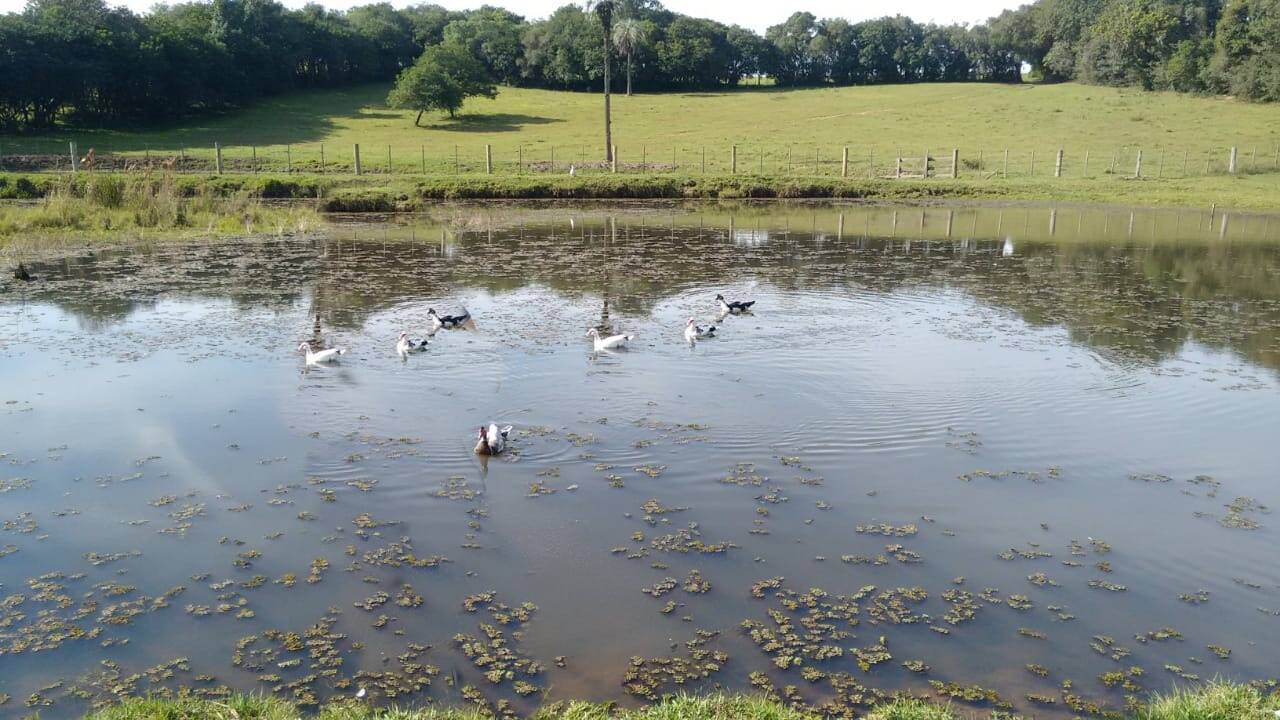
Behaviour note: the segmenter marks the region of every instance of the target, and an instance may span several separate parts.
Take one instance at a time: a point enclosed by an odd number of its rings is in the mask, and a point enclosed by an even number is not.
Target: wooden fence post
[[[455,174],[460,174],[460,168],[459,149],[457,144],[455,144]]]
[[[842,150],[841,171],[841,177],[843,178],[848,176],[848,148],[844,147]]]
[[[421,166],[420,164],[422,174],[426,175],[425,152],[425,145],[420,145],[420,154]]]
[[[929,177],[929,152],[927,149],[924,151],[923,162],[923,170],[922,177],[926,179]]]
[[[958,148],[953,148],[952,155],[952,161],[951,178],[954,179],[958,178],[959,158],[959,153]]]
[[[518,173],[521,174],[523,173],[523,145],[519,143],[518,148]]]
[[[1002,172],[1002,177],[1007,179],[1008,175],[1008,169],[1009,149],[1005,147],[1004,152]]]
[[[1230,149],[1228,171],[1231,174],[1236,174],[1237,170],[1238,151],[1236,146],[1232,146]]]
[[[900,179],[902,172],[902,159],[900,156],[896,158],[895,171],[895,179]]]
[[[736,144],[732,144],[731,149],[730,158],[731,174],[736,174],[736,159],[737,155],[736,148]]]
[[[1135,179],[1141,178],[1142,158],[1142,150],[1138,148],[1136,159],[1134,175]]]
[[[387,149],[387,171],[388,175],[392,174],[392,155],[391,146],[392,145],[388,144]]]
[[[1064,150],[1060,148],[1056,153],[1055,166],[1055,172],[1054,174],[1055,178],[1060,178],[1062,173]]]
[[[320,173],[323,174],[325,173],[325,165],[324,146],[322,143],[320,146]]]
[[[1029,175],[1034,177],[1035,156],[1033,148],[1030,156]]]
[[[704,175],[706,171],[706,149],[704,145],[702,148],[701,171]]]
[[[492,174],[493,170],[492,161],[492,153],[490,144],[485,144],[485,160],[486,174]]]
[[[354,171],[357,176],[361,175],[362,171],[361,165],[359,145],[357,144],[353,144]]]
[[[256,174],[257,172],[256,146],[251,146],[251,168],[253,173]]]
[[[223,172],[223,163],[221,145],[215,141],[214,146],[215,152],[216,174],[221,175]]]
[[[71,170],[73,173],[77,171],[79,167],[79,162],[77,148],[75,141],[69,141],[70,164]]]
[[[611,160],[610,158],[611,172],[617,173],[618,169],[618,153],[616,144],[612,144],[610,148]]]
[[[286,147],[286,172],[291,174],[291,145],[287,144]]]

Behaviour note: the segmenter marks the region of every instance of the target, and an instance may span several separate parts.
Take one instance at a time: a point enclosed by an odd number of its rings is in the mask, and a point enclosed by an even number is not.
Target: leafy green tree
[[[1213,54],[1213,43],[1207,38],[1183,40],[1175,47],[1164,68],[1164,86],[1174,90],[1185,92],[1202,92],[1209,87],[1208,75],[1210,62]]]
[[[418,110],[414,125],[419,126],[423,113],[434,110],[445,111],[453,118],[468,97],[496,97],[497,89],[483,64],[464,47],[449,42],[427,49],[414,65],[401,72],[387,98],[388,106],[400,109]]]
[[[413,28],[408,18],[386,2],[353,7],[346,15],[347,22],[355,35],[369,43],[376,58],[375,77],[391,77],[412,64],[419,51],[413,40]]]
[[[589,89],[593,81],[602,77],[603,53],[598,40],[600,29],[595,15],[584,11],[579,6],[567,5],[557,10],[548,18],[528,26],[523,35],[524,56],[522,62],[524,82],[546,86],[582,90]]]
[[[1179,19],[1170,6],[1159,0],[1115,0],[1102,13],[1090,29],[1085,45],[1081,51],[1079,70],[1086,81],[1102,84],[1117,85],[1137,84],[1146,89],[1154,88],[1161,77],[1163,61],[1171,54],[1179,28]]]
[[[400,11],[408,20],[412,28],[413,38],[414,43],[421,49],[444,42],[444,28],[450,23],[458,19],[465,17],[465,13],[449,10],[437,4],[418,4],[406,8]]]
[[[772,47],[763,37],[748,29],[735,25],[727,29],[725,39],[731,50],[729,76],[732,84],[736,84],[741,78],[755,75],[759,84],[765,71],[765,67],[769,65]]]
[[[812,50],[822,66],[825,79],[835,84],[842,85],[853,84],[862,81],[862,72],[859,57],[860,36],[856,26],[841,18],[823,19],[819,22],[816,35],[811,44]]]
[[[489,6],[485,6],[450,22],[443,30],[443,41],[464,46],[483,63],[490,74],[500,82],[507,84],[516,84],[521,76],[520,68],[523,52],[521,37],[524,25],[523,18],[504,9]]]
[[[657,43],[656,49],[659,69],[673,86],[689,88],[712,87],[727,82],[732,51],[725,37],[725,28],[715,22],[680,16],[668,27],[664,38]]]
[[[822,80],[825,73],[812,45],[818,33],[817,18],[810,12],[795,12],[784,23],[767,28],[766,38],[775,48],[768,71],[778,85],[803,85],[814,84]]]
[[[1211,63],[1210,74],[1217,89],[1251,100],[1280,101],[1280,0],[1228,0],[1216,25],[1215,50]]]

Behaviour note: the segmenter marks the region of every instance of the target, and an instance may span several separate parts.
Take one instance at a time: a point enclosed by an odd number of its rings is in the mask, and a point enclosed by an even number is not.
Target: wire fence
[[[72,141],[0,142],[0,172],[126,172],[155,170],[207,174],[286,173],[437,176],[489,174],[506,175],[627,173],[873,179],[963,178],[968,179],[1125,177],[1140,178],[1173,178],[1280,171],[1280,147],[1137,147],[1097,148],[1075,147],[917,147],[731,144],[724,145],[614,146],[611,162],[602,145],[523,144],[514,146],[472,145],[319,144],[263,146],[215,143],[201,147],[155,148],[113,148],[108,144]]]

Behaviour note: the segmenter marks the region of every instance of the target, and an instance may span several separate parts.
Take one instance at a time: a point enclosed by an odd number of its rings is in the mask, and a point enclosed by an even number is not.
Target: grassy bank
[[[312,205],[297,204],[270,206],[261,203],[262,192],[253,193],[234,188],[220,188],[216,184],[180,183],[172,176],[94,174],[77,176],[0,176],[0,195],[31,202],[0,204],[0,246],[17,241],[41,241],[52,238],[69,239],[160,237],[204,237],[247,234],[304,232],[321,224],[320,216]]]
[[[819,716],[759,697],[735,695],[678,696],[638,710],[614,710],[604,705],[588,703],[558,703],[546,706],[534,715],[535,720],[604,720],[611,717],[621,720],[816,720]],[[1131,715],[1123,716],[1128,720],[1273,720],[1280,709],[1280,696],[1266,695],[1249,686],[1226,683],[1211,683],[1195,690],[1184,690],[1157,697]],[[90,720],[294,720],[302,714],[291,703],[271,697],[238,695],[219,701],[188,699],[133,699],[89,715]],[[488,716],[476,710],[427,708],[418,710],[374,707],[354,700],[326,705],[317,714],[318,720],[478,720]],[[866,720],[959,720],[978,717],[996,717],[916,699],[901,699],[868,712]]]
[[[1040,201],[1205,208],[1280,209],[1280,172],[1181,179],[1021,179],[933,178],[926,180],[881,180],[745,175],[688,175],[671,173],[567,175],[355,176],[305,174],[169,175],[164,181],[175,196],[205,203],[226,202],[231,209],[258,199],[312,199],[317,209],[330,212],[405,211],[421,210],[440,200],[479,199],[681,199],[816,198],[918,201],[925,200]],[[93,188],[111,177],[129,187],[146,187],[157,182],[152,176],[97,174],[0,174],[0,198],[28,200],[91,197]],[[18,218],[31,211],[0,207],[0,217],[11,217],[8,230],[0,222],[0,237],[13,232]],[[76,218],[76,229],[94,225],[88,216]]]

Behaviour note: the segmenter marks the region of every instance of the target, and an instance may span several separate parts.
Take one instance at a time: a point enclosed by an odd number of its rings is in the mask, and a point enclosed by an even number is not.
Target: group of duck
[[[617,349],[625,347],[626,343],[634,339],[634,335],[626,334],[617,334],[609,336],[602,336],[596,328],[589,328],[586,335],[592,338],[595,351],[599,352]],[[705,328],[698,325],[694,317],[689,317],[683,332],[684,340],[692,346],[702,339],[713,337],[717,330],[717,325],[711,325]],[[722,319],[728,315],[748,314],[755,301],[727,301],[722,295],[717,294],[716,299],[719,309],[718,319]]]
[[[424,350],[428,347],[430,338],[443,329],[456,329],[467,327],[472,321],[471,313],[464,308],[461,315],[441,315],[432,308],[427,312],[428,328],[427,337],[419,341],[411,340],[407,332],[400,332],[395,347],[397,354],[404,358],[410,354]],[[476,444],[474,450],[476,454],[488,456],[501,454],[506,448],[512,426],[499,427],[495,422],[478,428]],[[308,366],[333,363],[346,353],[345,347],[323,348],[304,341],[298,347]],[[595,352],[621,349],[636,336],[628,334],[602,336],[595,327],[588,329],[586,335],[592,338]],[[754,301],[728,301],[721,294],[717,294],[718,318],[722,319],[728,315],[750,314]],[[692,345],[703,339],[714,336],[718,326],[713,325],[703,328],[697,324],[695,318],[691,317],[687,320],[683,338]],[[316,317],[316,335],[319,336],[320,317]]]
[[[403,358],[412,353],[424,350],[429,346],[429,339],[442,329],[457,329],[465,326],[472,320],[470,312],[464,308],[461,315],[441,315],[431,308],[427,315],[429,327],[426,338],[419,341],[411,340],[406,332],[400,332],[395,347],[397,354]],[[304,356],[305,362],[308,366],[334,363],[347,352],[345,347],[324,348],[317,342],[303,341],[297,348]],[[315,324],[315,333],[318,338],[320,334],[320,318],[317,314]]]

